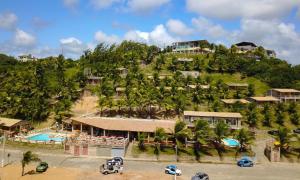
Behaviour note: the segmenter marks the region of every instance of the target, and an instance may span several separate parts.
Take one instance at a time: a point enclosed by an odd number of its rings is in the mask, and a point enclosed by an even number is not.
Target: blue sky
[[[75,58],[79,57],[85,49],[92,48],[102,41],[108,44],[119,43],[123,40],[134,40],[163,47],[179,40],[207,39],[215,43],[222,43],[229,47],[234,43],[241,41],[251,41],[270,49],[274,49],[280,57],[294,64],[300,64],[300,50],[300,0],[209,0],[163,0],[157,1],[149,0],[35,0],[1,0],[0,5],[0,52],[15,55],[31,53],[35,56],[40,57],[59,54],[63,47],[65,56]]]

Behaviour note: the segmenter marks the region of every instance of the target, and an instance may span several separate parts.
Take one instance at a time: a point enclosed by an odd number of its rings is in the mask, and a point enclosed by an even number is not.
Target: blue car
[[[254,163],[253,162],[250,158],[245,157],[241,159],[237,162],[237,164],[238,166],[243,167],[253,167]]]
[[[181,170],[176,167],[178,166],[174,165],[168,165],[167,167],[166,165],[165,172],[167,174],[175,175],[176,174],[178,176],[182,175],[181,174]]]

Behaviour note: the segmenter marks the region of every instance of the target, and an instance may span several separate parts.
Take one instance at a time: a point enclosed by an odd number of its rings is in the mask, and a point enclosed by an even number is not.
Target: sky
[[[131,40],[164,47],[178,41],[206,39],[213,43],[225,45],[229,47],[233,44],[243,41],[249,41],[276,51],[277,56],[293,64],[300,64],[300,0],[191,0],[0,0],[0,52],[15,56],[23,54],[32,54],[36,57],[56,56],[61,53],[68,57],[76,59],[87,49],[92,49],[101,42],[108,44],[117,44],[125,40]]]

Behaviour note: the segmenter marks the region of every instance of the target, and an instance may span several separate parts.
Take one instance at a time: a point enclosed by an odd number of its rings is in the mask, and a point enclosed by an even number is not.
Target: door
[[[88,145],[86,143],[84,146],[83,144],[82,151],[82,155],[88,155]]]
[[[80,146],[74,146],[74,154],[75,156],[79,156],[80,154]]]

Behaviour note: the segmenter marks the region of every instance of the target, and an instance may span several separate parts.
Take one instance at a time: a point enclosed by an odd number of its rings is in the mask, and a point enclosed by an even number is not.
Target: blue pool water
[[[59,142],[64,141],[64,137],[51,137],[55,135],[43,134],[37,134],[39,135],[32,136],[26,139],[29,139],[27,140],[40,141],[54,141]]]
[[[226,146],[235,147],[239,146],[240,144],[237,140],[229,138],[225,138],[227,139],[223,139],[223,141]]]

